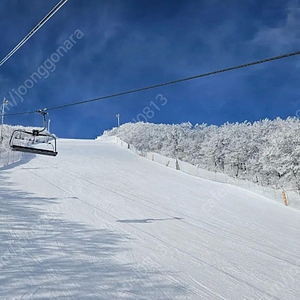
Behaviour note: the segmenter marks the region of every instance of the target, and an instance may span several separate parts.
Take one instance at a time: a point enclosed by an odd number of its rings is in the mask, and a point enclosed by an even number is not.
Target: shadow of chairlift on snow
[[[56,149],[56,139],[55,135],[46,132],[46,114],[45,109],[37,111],[43,116],[43,123],[44,127],[40,130],[38,129],[34,129],[30,131],[20,129],[14,130],[10,139],[9,145],[13,151],[18,151],[28,153],[43,155],[52,156],[56,156],[58,153]]]
[[[166,221],[177,220],[181,220],[184,218],[174,217],[172,218],[154,218],[142,219],[122,220],[118,220],[115,222],[124,223],[140,223],[144,224],[147,223],[151,223],[159,221]]]

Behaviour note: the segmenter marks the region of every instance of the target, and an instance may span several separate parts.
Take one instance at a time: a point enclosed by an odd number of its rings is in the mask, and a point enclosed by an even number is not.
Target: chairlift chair
[[[58,153],[56,149],[56,136],[45,131],[46,129],[46,114],[45,109],[37,111],[43,116],[43,129],[34,129],[30,131],[19,129],[14,130],[11,136],[9,144],[13,151],[18,151],[28,153],[38,154],[50,156],[56,156]],[[43,147],[41,147],[41,143],[44,143]]]

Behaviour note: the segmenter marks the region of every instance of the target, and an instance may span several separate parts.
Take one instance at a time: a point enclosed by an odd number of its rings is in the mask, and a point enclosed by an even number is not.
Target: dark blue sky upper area
[[[212,0],[208,1],[142,0],[105,1],[95,0],[69,0],[29,41],[2,66],[0,71],[1,95],[14,103],[6,112],[11,113],[35,110],[98,97],[229,67],[248,62],[300,50],[300,1],[236,1]],[[50,112],[51,130],[60,137],[83,138],[93,138],[117,124],[116,114],[120,113],[122,123],[138,120],[156,123],[179,123],[189,121],[193,124],[204,123],[220,125],[226,122],[256,121],[261,119],[294,116],[300,107],[299,83],[300,55],[264,64],[120,97]],[[1,0],[0,5],[0,30],[1,42],[0,57],[4,57],[56,4],[58,0],[39,1],[35,0]],[[42,118],[37,115],[6,116],[5,123],[39,126]],[[57,49],[68,41],[73,46],[58,57]],[[30,77],[38,71],[40,76],[34,83]],[[77,38],[73,33],[80,31],[84,36]],[[21,98],[17,96],[18,91],[24,93]],[[24,88],[26,81],[29,88]]]

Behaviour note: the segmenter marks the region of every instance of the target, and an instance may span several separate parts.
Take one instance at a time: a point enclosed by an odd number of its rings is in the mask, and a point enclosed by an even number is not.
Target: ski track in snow
[[[193,177],[141,158],[111,142],[105,141],[59,140],[59,154],[56,158],[27,156],[28,160],[0,171],[1,184],[0,201],[1,223],[0,299],[217,299],[227,300],[244,299],[300,299],[300,262],[299,245],[300,213],[240,188]]]

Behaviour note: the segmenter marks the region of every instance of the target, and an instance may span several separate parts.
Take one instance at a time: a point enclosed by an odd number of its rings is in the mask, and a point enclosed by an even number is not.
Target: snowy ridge
[[[288,205],[293,208],[300,209],[300,204],[299,195],[292,191],[287,191],[283,189],[277,189],[272,187],[262,186],[258,184],[249,181],[231,177],[229,175],[219,172],[214,172],[203,169],[183,161],[165,156],[158,153],[152,152],[142,152],[135,148],[134,146],[127,143],[116,136],[108,136],[104,134],[104,135],[97,137],[96,140],[103,140],[112,141],[116,143],[122,147],[122,148],[127,149],[140,156],[157,163],[164,165],[169,168],[177,170],[190,175],[209,180],[234,185],[248,190],[276,201],[283,204],[283,192],[285,193],[288,199]]]

